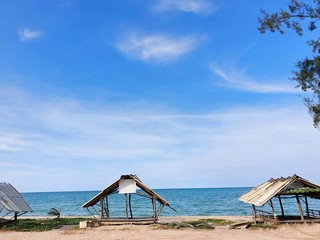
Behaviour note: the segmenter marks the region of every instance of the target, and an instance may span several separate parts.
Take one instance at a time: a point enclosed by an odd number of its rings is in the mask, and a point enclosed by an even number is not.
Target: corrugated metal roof
[[[103,190],[98,194],[90,200],[83,205],[82,207],[86,208],[90,207],[94,205],[100,201],[100,199],[117,191],[118,191],[119,186],[119,182],[123,179],[131,179],[135,180],[137,186],[152,197],[155,197],[157,201],[167,206],[171,205],[163,198],[155,192],[142,183],[140,179],[135,175],[122,175],[118,180]]]
[[[256,206],[262,206],[275,196],[283,194],[290,194],[287,190],[291,190],[307,188],[311,188],[316,190],[320,190],[320,186],[312,183],[307,180],[300,177],[295,175],[285,178],[281,177],[276,179],[271,178],[271,179],[265,182],[254,188],[247,193],[242,196],[238,199],[246,203],[255,205]],[[319,195],[317,191],[313,191],[318,195]],[[312,196],[317,198],[320,196]]]
[[[21,213],[22,212],[31,212],[32,210],[28,204],[25,201],[22,196],[11,184],[7,183],[0,183],[0,204],[2,204],[8,211]]]

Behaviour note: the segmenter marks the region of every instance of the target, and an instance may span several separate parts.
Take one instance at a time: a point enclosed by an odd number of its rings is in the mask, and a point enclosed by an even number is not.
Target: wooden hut
[[[271,179],[261,184],[239,198],[239,200],[252,205],[253,209],[253,214],[255,221],[260,221],[273,220],[281,223],[290,222],[311,222],[320,221],[320,217],[319,204],[316,209],[311,209],[308,202],[320,200],[320,186],[313,183],[296,175],[285,178],[281,177],[276,179],[271,178]],[[283,203],[287,199],[292,200],[288,206],[291,207],[290,214],[286,214],[286,210]],[[271,207],[271,212],[263,210],[257,209],[258,207],[262,207],[267,204]],[[295,208],[298,214],[292,214],[292,206],[295,201],[297,203]],[[275,208],[276,203],[279,207],[277,212]]]
[[[10,219],[10,215],[12,220],[16,221],[18,216],[19,216],[28,212],[32,212],[32,210],[28,204],[25,201],[22,196],[11,184],[7,183],[0,183],[0,215],[1,213],[0,219]]]
[[[155,192],[142,183],[142,181],[135,175],[122,175],[119,179],[109,186],[103,190],[97,195],[83,205],[82,207],[85,208],[102,223],[110,224],[123,223],[138,223],[142,224],[153,223],[157,220],[164,206],[167,206],[171,208],[169,203],[163,198]],[[138,214],[134,217],[134,212],[132,206],[132,195],[138,196],[144,198],[150,199],[152,216],[141,216]],[[119,194],[124,196],[124,212],[123,210],[124,215],[118,216],[113,215],[112,210],[110,206],[111,196],[114,194]],[[146,209],[147,205],[142,208]],[[119,198],[116,200],[119,201]]]

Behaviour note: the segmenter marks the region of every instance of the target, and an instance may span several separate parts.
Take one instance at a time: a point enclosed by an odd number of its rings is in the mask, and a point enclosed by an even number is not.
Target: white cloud
[[[12,167],[16,167],[16,165],[15,164],[10,162],[4,161],[0,159],[0,167],[5,167],[3,168]]]
[[[317,163],[317,150],[320,143],[319,132],[312,127],[312,120],[304,106],[284,105],[270,106],[264,105],[245,108],[239,107],[210,112],[203,114],[186,114],[173,110],[156,109],[153,103],[142,106],[136,103],[124,104],[117,103],[97,105],[81,102],[74,99],[57,99],[46,96],[46,100],[40,100],[23,93],[18,100],[16,96],[7,92],[6,109],[0,116],[0,153],[6,157],[6,162],[13,162],[20,167],[1,172],[2,179],[9,182],[20,182],[21,189],[28,187],[30,191],[51,190],[72,190],[83,189],[83,174],[89,179],[104,179],[107,170],[116,178],[125,173],[136,173],[153,187],[196,187],[247,186],[254,181],[258,183],[272,176],[285,176],[295,173],[314,178],[319,174],[314,167]],[[41,182],[34,181],[39,174],[48,174],[48,172],[59,173],[50,175],[52,181],[44,186]],[[86,186],[88,190],[101,188],[95,180]],[[26,171],[21,163],[38,171]],[[162,174],[149,174],[155,169]],[[168,180],[163,179],[163,171],[168,176]],[[0,103],[4,101],[0,90]],[[31,111],[16,111],[21,108]],[[21,173],[24,178],[16,179]],[[178,179],[174,183],[171,179]],[[66,181],[71,184],[65,185]],[[28,185],[32,184],[33,189]]]
[[[29,41],[39,38],[43,35],[43,32],[40,30],[32,30],[28,28],[22,28],[24,29],[20,29],[18,32],[20,39],[20,41]]]
[[[9,151],[13,152],[20,151],[30,144],[26,141],[21,138],[23,137],[14,134],[8,133],[10,134],[2,133],[0,132],[1,133],[0,140],[0,152],[3,151]]]
[[[136,35],[129,35],[122,40],[117,43],[117,48],[126,55],[131,58],[137,59],[143,61],[152,61],[161,62],[173,60],[190,51],[194,48],[197,42],[196,38],[190,36],[184,37],[174,38],[163,35],[146,35],[142,36]]]
[[[197,14],[201,14],[205,15],[210,14],[213,10],[213,6],[209,1],[203,0],[160,0],[157,4],[153,6],[153,10],[156,12],[176,11],[189,12]]]
[[[232,68],[222,68],[216,65],[212,64],[210,66],[211,71],[217,75],[220,79],[224,80],[224,86],[249,91],[261,93],[297,93],[300,91],[292,84],[290,84],[288,79],[275,80],[271,81],[266,81],[262,78],[258,79],[255,79],[246,74],[245,70],[239,70]]]

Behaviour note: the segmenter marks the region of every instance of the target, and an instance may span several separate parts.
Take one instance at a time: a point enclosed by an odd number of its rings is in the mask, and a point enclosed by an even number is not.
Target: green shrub
[[[186,221],[186,222],[195,226],[195,225],[200,224],[206,223],[208,224],[220,226],[224,226],[233,224],[235,222],[223,219],[198,219],[200,220],[192,221]]]
[[[75,225],[78,227],[80,221],[91,220],[92,222],[92,219],[82,218],[60,218],[59,221],[54,221],[51,219],[18,219],[18,221],[12,222],[0,223],[0,230],[13,231],[49,231],[55,229],[59,229],[67,225]]]

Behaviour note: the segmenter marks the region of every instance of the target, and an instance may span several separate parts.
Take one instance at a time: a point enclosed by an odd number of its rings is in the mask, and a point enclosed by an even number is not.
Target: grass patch
[[[192,225],[202,224],[206,223],[217,226],[225,226],[229,225],[234,224],[234,222],[229,220],[221,219],[198,219],[200,220],[192,221],[186,221],[186,223],[188,223]]]
[[[65,226],[75,225],[78,226],[80,221],[91,220],[93,219],[81,218],[60,218],[59,221],[54,221],[51,219],[18,219],[18,221],[14,222],[0,223],[0,231],[17,231],[30,232],[35,231],[39,232],[44,231],[49,231],[55,229],[59,229]]]
[[[248,228],[254,230],[259,229],[274,229],[278,228],[278,225],[274,224],[258,223],[250,225],[250,228]]]
[[[167,223],[162,225],[161,229],[183,229],[187,228],[198,229],[215,229],[216,226],[227,226],[232,224],[235,222],[231,221],[222,219],[198,219],[200,220],[193,221],[173,222]]]

